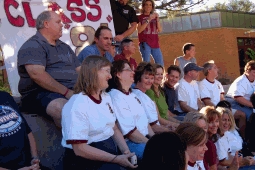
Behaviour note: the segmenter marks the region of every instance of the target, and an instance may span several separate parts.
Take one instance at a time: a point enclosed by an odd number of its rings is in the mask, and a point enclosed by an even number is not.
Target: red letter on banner
[[[86,17],[86,15],[85,11],[79,8],[71,7],[72,2],[74,5],[74,3],[78,6],[82,6],[83,4],[82,0],[68,0],[67,3],[67,10],[69,11],[76,11],[80,13],[80,15],[77,15],[73,12],[72,14],[71,12],[71,17],[73,21],[77,22],[81,22],[85,21]]]
[[[36,23],[35,19],[33,18],[30,6],[30,3],[28,2],[22,2],[23,7],[27,21],[29,27],[35,27]]]
[[[19,15],[16,18],[12,16],[9,10],[10,6],[12,6],[16,9],[17,9],[19,5],[17,1],[13,0],[4,0],[4,6],[5,12],[9,22],[10,22],[10,24],[14,25],[12,26],[20,27],[24,26],[24,18]]]
[[[69,29],[70,25],[68,24],[73,22],[65,15],[65,14],[60,11],[61,8],[57,3],[53,2],[48,5],[48,9],[51,9],[53,11],[59,11],[60,13],[60,15],[61,19],[65,26],[64,27],[68,29]]]
[[[102,13],[102,11],[99,5],[94,5],[89,4],[90,0],[85,0],[85,5],[89,8],[93,8],[97,10],[98,12],[98,13],[95,17],[90,11],[87,15],[88,19],[93,22],[95,22],[101,19]],[[93,1],[97,4],[99,3],[99,0],[95,0]]]

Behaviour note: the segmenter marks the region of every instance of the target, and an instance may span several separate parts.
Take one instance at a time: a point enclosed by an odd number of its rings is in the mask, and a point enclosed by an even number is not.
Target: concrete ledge
[[[223,85],[223,87],[225,94],[226,95],[231,84],[227,85]]]

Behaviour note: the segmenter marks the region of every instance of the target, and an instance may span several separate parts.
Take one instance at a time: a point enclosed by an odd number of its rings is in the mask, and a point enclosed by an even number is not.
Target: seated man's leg
[[[252,108],[251,108],[241,105],[233,99],[231,98],[226,98],[226,99],[231,105],[232,109],[238,110],[244,112],[246,116],[246,121],[247,121],[252,113],[253,109],[252,111]]]
[[[52,117],[56,125],[56,126],[61,127],[61,114],[63,106],[65,105],[68,100],[62,95],[57,93],[49,92],[41,92],[44,94],[40,94],[40,101],[43,108],[48,115]]]

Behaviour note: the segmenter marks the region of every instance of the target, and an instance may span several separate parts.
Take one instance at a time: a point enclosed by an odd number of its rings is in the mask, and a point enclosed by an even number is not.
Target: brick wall
[[[255,33],[251,33],[246,35],[243,33],[251,29],[226,28],[215,28],[213,29],[183,32],[167,34],[163,34],[159,36],[160,42],[160,47],[162,51],[164,57],[165,67],[167,67],[173,63],[175,57],[183,55],[181,50],[184,43],[190,42],[196,45],[196,58],[199,66],[205,62],[212,59],[214,60],[221,71],[219,75],[219,78],[225,77],[231,81],[240,75],[239,70],[238,48],[237,45],[237,37],[251,37],[255,38]],[[134,56],[138,63],[142,61],[140,53],[138,48]],[[134,40],[138,47],[138,41],[135,37]],[[199,79],[203,78],[202,73]]]

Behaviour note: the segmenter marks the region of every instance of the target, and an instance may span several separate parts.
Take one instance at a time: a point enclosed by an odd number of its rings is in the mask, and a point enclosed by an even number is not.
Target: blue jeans
[[[246,120],[249,120],[249,118],[251,115],[253,111],[253,109],[246,106],[241,105],[232,98],[228,97],[226,97],[226,100],[230,103],[232,108],[238,110],[239,110],[245,113],[246,116]]]
[[[145,147],[146,144],[144,143],[135,143],[130,140],[129,140],[126,142],[128,147],[129,147],[130,152],[133,153],[133,151],[136,155],[138,160],[142,160],[143,154]]]
[[[154,59],[155,63],[160,64],[162,66],[164,66],[163,56],[161,51],[160,48],[152,48],[145,42],[141,43],[140,44],[140,50],[143,60],[143,61],[148,62],[150,62],[150,55],[152,55],[153,59]]]

